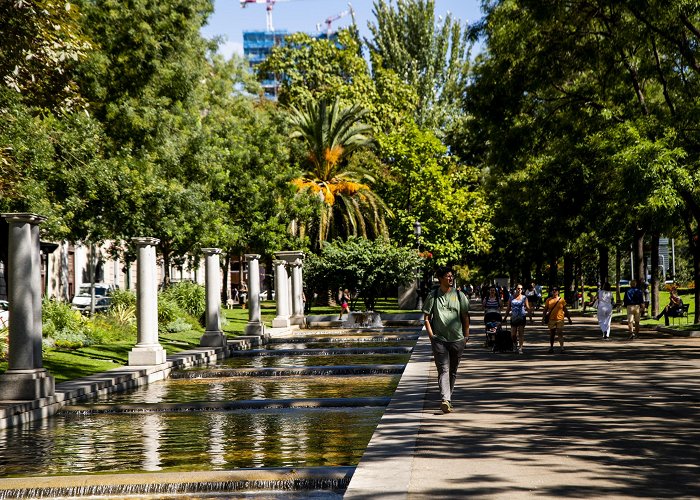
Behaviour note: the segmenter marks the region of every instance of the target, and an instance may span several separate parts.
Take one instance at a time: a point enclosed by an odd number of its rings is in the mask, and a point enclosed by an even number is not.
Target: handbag
[[[542,319],[543,324],[548,324],[551,313],[556,305],[561,299],[561,297],[559,297],[554,307],[550,310],[545,309],[545,311],[543,315],[543,321]]]

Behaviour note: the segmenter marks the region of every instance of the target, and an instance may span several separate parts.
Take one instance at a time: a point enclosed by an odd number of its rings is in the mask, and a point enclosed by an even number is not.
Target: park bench
[[[678,319],[680,324],[680,318],[685,318],[686,325],[689,321],[689,304],[685,303],[681,305],[680,311],[676,314],[670,316],[671,320],[675,325],[675,320]]]

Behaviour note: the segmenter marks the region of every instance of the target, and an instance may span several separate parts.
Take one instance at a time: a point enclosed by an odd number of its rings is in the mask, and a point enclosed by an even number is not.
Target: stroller
[[[492,352],[512,352],[514,347],[510,330],[504,330],[502,327],[502,318],[500,312],[494,311],[487,311],[484,316],[485,328],[485,334],[486,338],[485,343],[485,347],[492,348]]]

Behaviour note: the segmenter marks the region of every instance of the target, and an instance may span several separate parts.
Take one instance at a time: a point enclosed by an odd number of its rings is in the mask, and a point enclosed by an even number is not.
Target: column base
[[[249,322],[246,326],[245,331],[245,335],[249,335],[264,336],[264,324],[260,322]]]
[[[17,370],[9,370],[0,376],[0,400],[32,400],[55,395],[55,381],[44,368],[39,369]]]
[[[200,347],[226,347],[227,343],[227,339],[225,335],[222,331],[205,331],[204,335],[200,339]]]
[[[157,365],[165,363],[167,359],[167,353],[159,344],[158,346],[148,347],[135,347],[128,353],[128,366],[146,366]]]
[[[283,316],[279,316],[275,318],[274,318],[272,322],[272,327],[275,328],[284,328],[288,327],[292,324],[289,317]]]
[[[302,315],[295,315],[291,316],[290,321],[292,325],[299,325],[301,326],[305,324],[305,317],[302,313]]]

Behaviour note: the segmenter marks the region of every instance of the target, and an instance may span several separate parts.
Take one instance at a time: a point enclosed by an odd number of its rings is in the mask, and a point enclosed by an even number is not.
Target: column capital
[[[258,260],[262,257],[261,256],[260,254],[245,254],[245,256],[244,256],[246,261]]]
[[[287,263],[288,262],[282,259],[273,259],[272,263],[276,266],[286,265]]]
[[[9,222],[14,222],[35,224],[39,224],[45,221],[47,217],[32,213],[2,213],[0,216],[5,219]]]
[[[131,240],[135,245],[140,246],[146,246],[150,245],[153,246],[157,245],[160,241],[159,239],[152,237],[132,237]]]
[[[283,259],[289,263],[291,263],[296,260],[299,259],[303,261],[305,258],[305,253],[301,251],[281,251],[279,252],[275,252],[274,256],[279,259]]]
[[[202,252],[207,255],[216,255],[221,254],[222,250],[219,248],[201,248]]]

